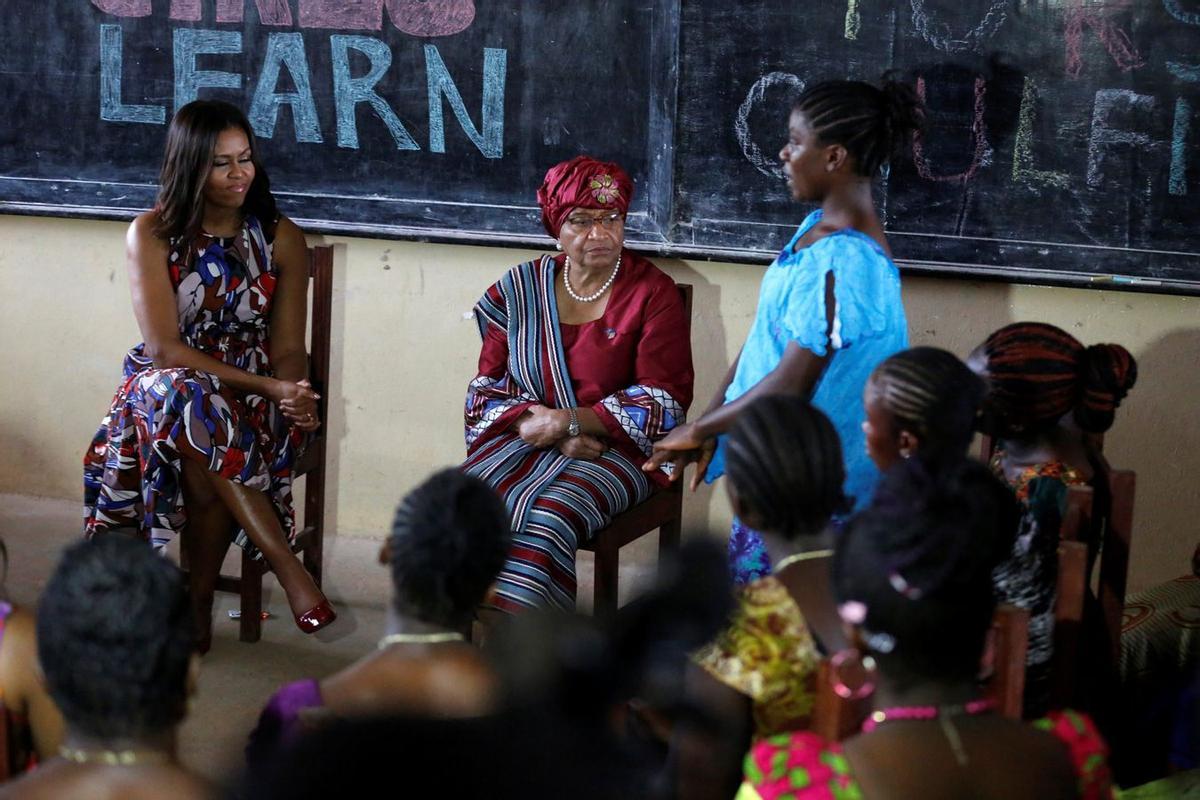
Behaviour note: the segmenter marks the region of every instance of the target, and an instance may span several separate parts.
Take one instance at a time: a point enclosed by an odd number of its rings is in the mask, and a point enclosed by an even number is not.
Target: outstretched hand
[[[670,434],[654,444],[651,456],[642,466],[643,471],[651,472],[660,468],[664,464],[670,462],[673,466],[669,479],[674,482],[680,479],[686,466],[690,463],[697,462],[697,468],[690,482],[690,490],[695,491],[703,480],[707,468],[715,452],[716,442],[715,438],[702,436],[694,423],[688,423],[674,429]]]

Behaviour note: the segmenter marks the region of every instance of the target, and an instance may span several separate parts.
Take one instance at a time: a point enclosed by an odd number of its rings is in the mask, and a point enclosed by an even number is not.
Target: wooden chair
[[[998,607],[993,618],[993,658],[992,673],[987,682],[987,695],[993,700],[997,713],[1011,719],[1022,719],[1026,663],[1027,656],[1029,611],[1011,605],[1003,604]]]
[[[1054,648],[1051,669],[1051,705],[1058,708],[1068,707],[1074,704],[1079,664],[1079,656],[1083,640],[1084,618],[1088,592],[1088,541],[1093,525],[1094,490],[1087,486],[1072,486],[1068,488],[1066,511],[1060,528],[1053,639]]]
[[[619,556],[622,547],[657,529],[659,533],[658,551],[660,559],[668,552],[679,547],[682,527],[683,479],[666,488],[657,490],[645,501],[619,515],[605,528],[597,532],[591,541],[581,544],[578,549],[593,552],[595,558],[593,600],[593,615],[604,617],[615,614],[618,604]],[[678,287],[685,309],[685,317],[690,323],[692,308],[692,286],[681,283]]]
[[[328,410],[333,263],[333,248],[328,246],[309,248],[309,268],[312,281],[312,300],[309,323],[311,338],[309,362],[310,382],[321,398],[318,402],[319,417],[324,424],[314,434],[307,449],[293,467],[293,478],[305,477],[304,508],[304,527],[295,536],[293,551],[299,556],[319,588],[322,582],[325,497],[326,483],[326,438]],[[262,608],[262,580],[269,568],[265,561],[252,559],[242,551],[240,575],[219,575],[216,590],[240,595],[240,641],[257,642],[261,638]],[[181,566],[187,570],[186,548],[181,548]]]
[[[1014,719],[1020,719],[1022,714],[1029,617],[1028,611],[1008,605],[1000,605],[993,616],[993,655],[992,672],[986,682],[986,695],[992,699],[999,714]],[[833,668],[829,658],[823,658],[818,668],[812,730],[829,741],[839,741],[857,733],[871,711],[871,698],[849,699],[840,696],[833,691],[831,678]]]

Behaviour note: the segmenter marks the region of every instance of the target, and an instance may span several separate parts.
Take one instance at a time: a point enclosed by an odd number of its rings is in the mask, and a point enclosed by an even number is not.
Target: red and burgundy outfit
[[[530,607],[575,607],[575,554],[579,542],[588,540],[617,514],[650,496],[653,484],[666,485],[666,473],[648,475],[640,470],[654,443],[683,421],[694,390],[688,323],[677,287],[669,277],[645,259],[625,250],[602,317],[577,326],[559,322],[554,284],[564,257],[547,256],[516,266],[486,292],[474,309],[483,342],[477,377],[469,385],[465,404],[466,472],[484,480],[505,499],[515,538],[492,600],[497,608],[511,612]],[[533,404],[552,408],[591,407],[606,427],[608,449],[596,460],[572,459],[553,447],[541,450],[523,442],[513,424]]]

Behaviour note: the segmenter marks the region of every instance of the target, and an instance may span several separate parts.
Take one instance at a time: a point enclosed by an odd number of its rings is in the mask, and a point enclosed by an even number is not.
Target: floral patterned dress
[[[801,732],[773,737],[754,745],[744,763],[745,780],[735,800],[860,800],[864,797],[839,743],[829,743],[813,732]],[[1115,795],[1107,759],[1108,748],[1089,717],[1067,709],[1032,722],[1033,727],[1052,735],[1063,743],[1076,777],[1078,796],[1081,800],[1112,800]]]
[[[755,739],[809,727],[815,704],[815,683],[820,654],[800,609],[782,582],[768,575],[740,588],[738,607],[730,626],[696,656],[697,663],[717,680],[751,698]]]
[[[293,539],[292,466],[306,438],[267,398],[233,389],[212,374],[187,368],[157,369],[140,343],[125,357],[122,381],[84,459],[84,528],[88,537],[119,529],[142,536],[160,550],[185,528],[187,519],[181,479],[183,459],[188,459],[225,478],[268,494],[288,538]],[[172,239],[167,269],[176,296],[180,338],[185,344],[234,367],[256,375],[271,375],[269,324],[278,271],[272,259],[272,238],[254,216],[248,216],[239,234],[226,239],[204,233],[187,243]],[[257,558],[261,556],[240,530],[235,541]]]

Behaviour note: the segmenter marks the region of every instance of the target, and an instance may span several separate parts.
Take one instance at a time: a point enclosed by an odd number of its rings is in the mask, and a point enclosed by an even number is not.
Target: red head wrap
[[[578,156],[568,161],[557,164],[548,171],[537,193],[537,200],[542,209],[542,223],[551,236],[557,238],[566,216],[575,208],[612,209],[624,214],[628,210],[633,192],[633,184],[627,173],[616,163],[602,162],[587,156]]]

